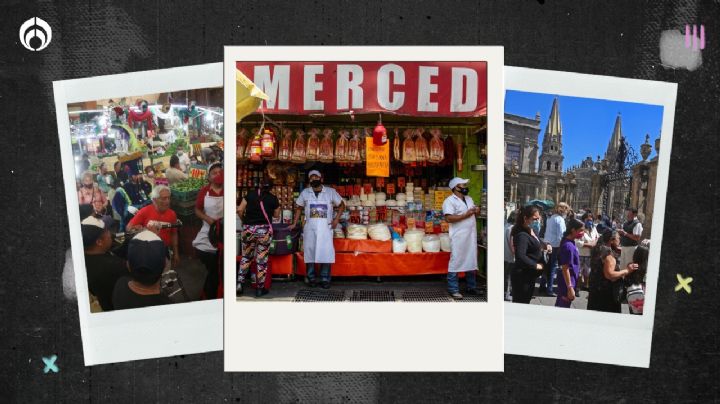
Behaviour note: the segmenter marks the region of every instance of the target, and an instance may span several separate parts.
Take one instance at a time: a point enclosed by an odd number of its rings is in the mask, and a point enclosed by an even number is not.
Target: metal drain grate
[[[344,291],[340,290],[321,290],[303,289],[298,291],[294,299],[294,302],[340,302],[344,300],[345,296]]]
[[[408,302],[449,302],[453,300],[451,298],[446,291],[442,290],[406,290],[402,292],[402,300]]]
[[[457,301],[462,302],[487,302],[487,298],[485,290],[481,290],[482,293],[479,295],[470,295],[466,293],[462,293],[463,295],[463,299]]]
[[[349,301],[362,302],[382,302],[395,301],[394,291],[390,290],[353,290]]]

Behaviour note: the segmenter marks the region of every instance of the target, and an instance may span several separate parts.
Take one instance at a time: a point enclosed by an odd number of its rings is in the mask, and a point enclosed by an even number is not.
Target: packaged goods
[[[382,223],[371,225],[367,228],[369,238],[373,240],[382,241],[387,241],[391,239],[391,234],[387,226]]]
[[[417,162],[426,162],[429,158],[428,144],[423,135],[424,131],[421,127],[415,131],[417,137],[415,141],[416,159]]]
[[[323,137],[320,143],[320,147],[319,154],[318,158],[320,162],[328,163],[332,163],[334,158],[333,145],[332,134],[333,136],[333,129],[323,129]]]
[[[297,136],[294,142],[292,152],[292,161],[295,162],[302,163],[306,161],[306,145],[305,134],[303,130],[299,130],[295,132]]]
[[[407,243],[407,248],[408,252],[413,253],[419,253],[423,251],[422,244],[423,238],[425,235],[424,231],[412,229],[409,228],[404,234],[404,237]]]
[[[334,156],[335,162],[341,163],[346,162],[347,158],[347,154],[349,145],[349,132],[346,130],[340,130],[338,138],[335,145],[335,151]]]
[[[422,238],[422,250],[426,252],[440,252],[441,247],[441,243],[440,238],[436,235],[427,235]]]
[[[416,150],[415,143],[413,140],[413,131],[410,129],[408,129],[403,132],[404,139],[402,145],[403,152],[402,157],[402,162],[408,164],[416,161]]]
[[[309,131],[310,134],[307,141],[306,153],[305,156],[307,161],[317,161],[319,157],[320,147],[320,140],[318,136],[319,130],[314,128]]]
[[[366,240],[368,231],[367,226],[356,224],[350,224],[347,229],[347,238],[354,240]]]
[[[407,243],[403,238],[393,239],[393,253],[405,253],[407,249]]]
[[[448,233],[442,233],[439,235],[440,243],[440,249],[445,252],[451,252],[451,241],[450,237]]]
[[[280,145],[278,155],[278,160],[283,161],[289,161],[292,156],[292,130],[288,129],[283,129],[283,136]]]
[[[430,132],[432,136],[430,143],[430,152],[428,161],[432,163],[439,163],[443,160],[444,156],[444,144],[441,135],[442,135],[440,129],[432,129]]]

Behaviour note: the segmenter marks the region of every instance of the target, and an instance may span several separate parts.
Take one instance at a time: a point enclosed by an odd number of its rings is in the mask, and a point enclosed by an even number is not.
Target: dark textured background
[[[718,288],[718,164],[720,116],[720,1],[519,1],[509,2],[429,1],[372,3],[357,1],[259,1],[209,2],[133,1],[113,2],[88,0],[81,2],[35,2],[5,1],[0,11],[0,99],[2,103],[0,134],[0,214],[2,229],[0,280],[0,401],[35,402],[217,402],[221,401],[310,402],[418,402],[537,401],[703,402],[718,401]],[[70,247],[51,81],[222,61],[224,45],[265,45],[504,45],[506,65],[679,82],[651,366],[648,370],[507,355],[504,374],[329,374],[225,374],[221,352],[84,368],[76,304],[64,298],[60,279],[66,251]],[[662,30],[683,29],[686,23],[705,24],[707,36],[702,65],[697,71],[675,70],[660,66],[658,43]],[[53,28],[53,43],[41,53],[30,53],[17,40],[20,23],[33,16],[44,18]],[[448,350],[448,360],[461,362],[467,345],[428,340],[427,349]],[[676,272],[694,277],[692,295],[674,292]],[[287,346],[264,347],[271,355],[309,347],[289,335]],[[43,374],[42,357],[57,354],[60,373]],[[262,347],[262,334],[251,335],[251,346]],[[448,333],[463,331],[459,323]],[[568,338],[572,338],[572,325],[568,323]]]

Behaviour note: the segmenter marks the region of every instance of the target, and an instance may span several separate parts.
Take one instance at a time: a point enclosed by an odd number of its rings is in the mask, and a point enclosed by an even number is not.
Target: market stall
[[[335,262],[332,268],[332,276],[403,276],[447,273],[450,247],[447,224],[442,213],[442,203],[452,193],[446,186],[455,175],[472,179],[471,196],[483,212],[478,219],[479,240],[484,240],[486,202],[485,191],[486,76],[484,63],[452,62],[431,63],[407,62],[392,63],[364,62],[341,64],[329,62],[238,62],[237,67],[270,97],[261,106],[262,112],[248,116],[237,124],[237,200],[258,187],[266,176],[273,180],[283,213],[279,222],[291,223],[296,198],[307,185],[307,174],[315,168],[323,173],[324,186],[333,187],[343,199],[347,208],[334,232]],[[295,245],[295,262],[285,261],[271,266],[271,273],[306,274],[300,239]]]

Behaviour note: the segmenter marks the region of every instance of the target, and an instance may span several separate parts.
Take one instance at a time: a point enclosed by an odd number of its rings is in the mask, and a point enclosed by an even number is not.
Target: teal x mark
[[[42,359],[45,364],[44,373],[48,374],[48,372],[52,371],[55,373],[59,372],[59,369],[57,365],[55,365],[55,361],[57,360],[57,355],[53,355],[48,358],[44,357],[42,357]]]

